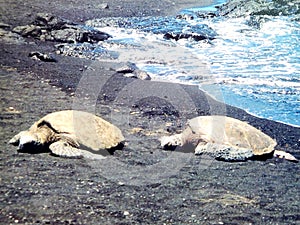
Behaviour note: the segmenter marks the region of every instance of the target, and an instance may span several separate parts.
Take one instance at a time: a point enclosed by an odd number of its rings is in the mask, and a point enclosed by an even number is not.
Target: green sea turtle
[[[114,148],[121,147],[124,140],[124,138],[119,128],[99,117],[87,112],[72,110],[67,110],[50,113],[33,124],[28,130],[22,131],[13,137],[8,143],[18,146],[18,150],[22,152],[37,152],[41,150],[50,150],[55,155],[65,157],[75,157],[100,158],[108,152],[103,150],[110,150]],[[93,154],[92,151],[99,153],[100,154]]]
[[[272,154],[277,157],[293,161],[299,161],[293,156],[286,152],[274,149],[277,144],[277,142],[270,137],[254,127],[246,123],[236,119],[224,116],[199,116],[188,121],[186,128],[182,133],[169,136],[165,136],[161,138],[161,146],[165,148],[173,148],[176,146],[186,146],[189,144],[195,147],[195,154],[207,154],[217,159],[228,161],[243,161],[254,156],[257,157]]]

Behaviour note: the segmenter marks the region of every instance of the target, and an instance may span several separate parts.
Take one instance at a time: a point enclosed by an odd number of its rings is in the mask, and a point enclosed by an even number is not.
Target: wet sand
[[[9,43],[1,39],[1,51],[0,58],[1,66],[0,81],[1,105],[0,193],[0,224],[197,224],[300,224],[299,192],[299,163],[293,163],[274,158],[232,163],[215,160],[205,156],[195,156],[190,152],[176,152],[163,151],[159,146],[158,138],[162,135],[173,133],[182,129],[186,120],[197,115],[220,114],[228,115],[248,122],[277,140],[279,148],[290,152],[300,159],[299,146],[300,129],[279,123],[251,116],[244,111],[215,101],[195,87],[126,78],[114,71],[114,64],[107,62],[97,63],[91,60],[55,55],[57,63],[44,62],[31,59],[28,55],[31,51],[49,52],[55,54],[54,43],[27,38],[25,43]],[[119,126],[126,137],[128,144],[123,150],[118,150],[104,162],[84,159],[65,159],[52,156],[46,153],[33,155],[16,152],[16,148],[7,144],[8,140],[16,133],[27,128],[40,117],[53,111],[71,108],[92,111]],[[80,23],[88,19],[110,16],[174,15],[178,9],[199,5],[199,1],[152,1],[148,3],[115,0],[108,3],[109,9],[96,10],[103,1],[86,1],[84,5],[73,1],[28,1],[24,2],[12,1],[1,3],[1,22],[9,24],[11,28],[32,22],[37,12],[47,12]],[[82,96],[80,91],[88,88],[89,96]]]

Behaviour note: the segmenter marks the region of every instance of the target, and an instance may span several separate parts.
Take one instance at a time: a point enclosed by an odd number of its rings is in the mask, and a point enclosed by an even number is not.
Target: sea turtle
[[[45,116],[33,124],[28,130],[22,131],[13,137],[8,143],[18,146],[19,151],[24,152],[32,152],[34,153],[43,150],[51,151],[55,155],[65,157],[77,158],[86,157],[99,158],[108,152],[99,150],[110,150],[118,147],[122,147],[124,138],[119,128],[99,117],[87,112],[72,110],[65,110],[63,111],[54,112]],[[100,154],[92,154],[93,151],[98,151]]]
[[[217,159],[228,161],[243,161],[249,158],[272,154],[277,157],[293,161],[299,161],[293,156],[286,152],[274,149],[277,144],[277,142],[267,135],[247,123],[230,117],[222,116],[199,116],[188,121],[186,128],[182,133],[169,136],[165,136],[161,138],[161,146],[165,148],[169,148],[177,146],[183,146],[192,145],[195,150],[195,154],[207,154]]]

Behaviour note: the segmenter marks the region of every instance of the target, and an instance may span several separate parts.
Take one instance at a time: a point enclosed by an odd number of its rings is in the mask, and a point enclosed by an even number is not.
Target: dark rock
[[[89,42],[92,43],[106,40],[107,39],[112,37],[112,36],[104,32],[102,32],[97,30],[94,30],[90,31],[83,33],[86,34],[87,40],[85,40],[85,42]]]
[[[0,28],[5,29],[10,28],[10,26],[11,25],[7,24],[0,22]]]
[[[83,43],[85,42],[94,43],[105,40],[111,37],[109,34],[96,30],[86,27],[80,26],[63,19],[61,19],[53,15],[45,13],[38,13],[35,20],[33,24],[24,26],[18,26],[13,29],[13,32],[17,33],[25,37],[32,37],[47,41],[53,41],[65,43]]]
[[[194,15],[188,14],[179,14],[181,15],[177,15],[176,18],[177,19],[189,20],[193,20],[194,19]]]
[[[108,51],[100,46],[89,43],[83,43],[79,44],[75,43],[63,43],[55,45],[56,49],[57,49],[56,54],[60,54],[65,56],[69,56],[81,58],[91,59],[93,60],[97,58],[107,58],[109,59],[116,58],[113,54],[113,53]]]
[[[45,54],[38,52],[31,52],[29,53],[29,57],[30,57],[36,60],[40,60],[46,62],[57,62],[57,60],[53,57],[47,54]]]
[[[69,25],[73,25],[75,24],[67,20],[59,18],[51,14],[45,13],[37,13],[34,23],[35,24],[41,26],[43,26],[49,29],[62,29],[64,25],[69,24]]]
[[[66,43],[73,43],[77,42],[77,39],[79,42],[83,42],[81,41],[83,38],[80,32],[76,32],[78,31],[74,29],[63,29],[61,30],[53,30],[51,31],[49,36],[45,36],[47,37],[45,39],[50,41],[54,41]]]
[[[23,36],[23,37],[27,37],[31,36],[33,37],[40,36],[42,34],[41,29],[41,27],[34,25],[27,25],[23,26],[19,26],[15,27],[12,31]]]
[[[214,18],[214,17],[218,16],[218,13],[212,12],[206,12],[202,13],[204,12],[199,12],[198,14],[197,12],[197,17],[200,18],[206,19],[210,18]]]
[[[0,28],[0,38],[2,42],[18,44],[22,44],[26,42],[25,41],[19,34],[11,32],[11,31],[4,29]]]
[[[194,26],[192,27],[191,27],[187,30],[183,32],[176,32],[178,31],[171,32],[167,32],[164,36],[165,39],[173,39],[177,41],[181,39],[192,39],[196,41],[207,40],[211,40],[215,39],[216,34],[211,28],[207,27],[199,26],[201,27]]]

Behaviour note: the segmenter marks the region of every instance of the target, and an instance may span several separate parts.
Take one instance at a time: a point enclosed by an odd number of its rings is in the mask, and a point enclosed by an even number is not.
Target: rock
[[[125,72],[124,77],[133,78],[137,78],[137,75],[133,73],[126,73]]]
[[[7,43],[20,44],[24,44],[25,42],[24,38],[18,34],[16,33],[14,33],[10,31],[5,30],[1,28],[0,29],[0,40]]]
[[[216,34],[215,31],[206,25],[195,25],[197,26],[192,26],[187,29],[188,30],[182,31],[177,31],[167,32],[164,36],[165,39],[173,39],[177,41],[181,39],[192,39],[196,41],[207,40],[211,40],[215,39]]]
[[[33,37],[40,36],[41,34],[41,27],[34,25],[27,25],[23,26],[19,26],[15,27],[12,31],[23,36],[24,37],[32,36]]]
[[[142,70],[135,70],[134,73],[138,79],[145,80],[151,80],[151,78],[148,74],[148,73]]]
[[[10,28],[10,25],[0,22],[0,28],[5,29]]]
[[[125,77],[133,78],[137,78],[143,80],[151,80],[151,77],[144,71],[139,69],[134,63],[128,62],[127,63],[123,63],[119,64],[118,65],[116,68],[111,68],[114,70],[118,73],[120,73],[124,74]]]
[[[298,1],[281,0],[275,0],[271,1],[265,0],[260,1],[254,0],[244,1],[246,0],[232,0],[219,7],[219,14],[222,16],[236,17],[240,17],[249,15],[253,16],[254,15],[259,15],[278,16],[282,15],[284,16],[288,16],[300,14],[300,9]]]
[[[38,52],[31,52],[30,54],[29,52],[29,57],[31,57],[33,59],[42,61],[47,62],[57,62],[57,60],[53,57],[47,54],[45,54]]]
[[[109,7],[108,3],[101,3],[103,4],[99,4],[98,7],[101,9],[109,9]]]
[[[75,57],[82,58],[93,59],[93,60],[100,57],[103,58],[107,58],[111,59],[115,57],[108,51],[100,46],[85,42],[79,45],[75,43],[67,44],[68,43],[63,43],[55,45],[56,49],[57,49],[56,54],[60,54],[62,55]]]
[[[92,29],[88,27],[80,26],[72,23],[68,21],[57,17],[51,14],[43,13],[38,13],[35,20],[32,24],[24,26],[18,26],[13,29],[13,32],[17,33],[25,37],[32,37],[37,38],[41,40],[48,41],[54,41],[64,43],[84,43],[82,42],[96,43],[100,41],[104,41],[112,36],[108,34],[97,30]]]
[[[51,14],[45,13],[37,13],[34,23],[37,25],[46,27],[49,29],[62,29],[64,25],[69,24],[69,25],[73,25],[75,24],[67,20],[59,18]]]
[[[113,68],[116,72],[125,74],[128,73],[132,73],[139,68],[133,63],[129,62],[127,62],[127,63],[119,65],[118,66],[117,68]]]
[[[181,15],[177,15],[176,18],[176,19],[180,19],[187,20],[187,21],[194,20],[194,16],[190,14],[179,14]]]
[[[91,30],[93,31],[86,32],[87,38],[87,42],[93,43],[94,42],[104,41],[105,40],[112,37],[112,36],[104,32],[103,32],[96,30]]]

